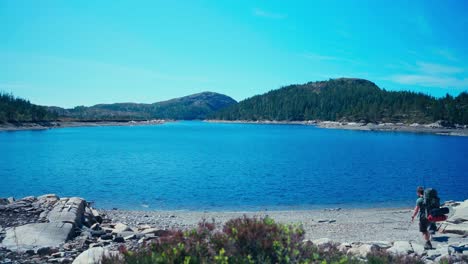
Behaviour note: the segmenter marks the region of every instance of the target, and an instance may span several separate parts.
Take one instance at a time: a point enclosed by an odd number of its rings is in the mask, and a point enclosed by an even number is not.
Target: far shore
[[[439,121],[431,124],[423,124],[415,123],[411,124],[397,123],[371,123],[349,122],[327,121],[310,120],[308,121],[285,121],[263,120],[254,121],[248,120],[204,120],[204,122],[213,123],[253,124],[280,125],[306,125],[315,126],[320,128],[353,130],[366,131],[391,132],[401,132],[418,133],[442,135],[453,136],[468,136],[468,127],[459,125],[452,127],[445,127]],[[0,125],[0,132],[5,131],[39,130],[43,130],[56,128],[77,127],[121,126],[133,126],[156,125],[174,121],[172,120],[158,120],[118,121],[62,121],[40,122],[6,123]]]
[[[366,131],[398,132],[421,133],[454,136],[468,136],[468,126],[443,127],[440,122],[436,122],[431,124],[424,124],[414,123],[409,125],[402,123],[371,123],[349,122],[325,121],[312,120],[306,121],[279,121],[263,120],[259,121],[241,120],[206,120],[206,122],[215,123],[226,123],[249,124],[260,124],[283,125],[309,125],[321,128],[355,130]]]
[[[0,131],[11,131],[34,130],[44,130],[57,128],[76,127],[88,127],[111,126],[132,126],[155,125],[163,124],[170,121],[164,120],[156,119],[158,120],[143,120],[133,121],[62,121],[40,122],[32,122],[12,123],[0,124]]]

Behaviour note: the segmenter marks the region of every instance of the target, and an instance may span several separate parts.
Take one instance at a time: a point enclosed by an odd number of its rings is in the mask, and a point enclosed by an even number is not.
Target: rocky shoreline
[[[274,121],[266,120],[260,121],[238,120],[231,121],[229,120],[206,120],[206,122],[215,123],[225,123],[248,124],[260,124],[283,125],[309,125],[316,126],[320,128],[335,129],[357,130],[364,131],[398,132],[421,133],[453,136],[468,136],[468,127],[464,125],[447,126],[444,122],[440,121],[429,124],[424,124],[414,123],[409,125],[402,123],[377,123],[355,122],[322,121],[317,120],[301,121]]]
[[[42,122],[34,122],[12,123],[6,123],[0,124],[0,131],[11,131],[34,130],[43,130],[56,128],[77,127],[86,127],[109,126],[131,126],[154,125],[165,124],[168,120],[164,120],[154,119],[156,120],[134,121],[64,121]]]
[[[203,219],[214,222],[219,229],[227,220],[245,215],[253,217],[270,217],[278,222],[290,224],[301,224],[306,232],[306,239],[318,246],[334,244],[343,252],[356,257],[362,257],[377,250],[384,250],[389,253],[422,256],[426,263],[437,262],[443,258],[449,258],[455,262],[468,255],[468,201],[445,203],[453,208],[450,218],[445,222],[440,223],[440,232],[433,236],[434,250],[424,250],[422,239],[417,229],[417,224],[410,225],[409,221],[411,209],[406,208],[388,209],[344,209],[338,208],[319,210],[295,211],[227,212],[165,211],[144,211],[100,210],[93,208],[91,204],[78,197],[60,198],[53,194],[36,197],[27,197],[17,200],[13,198],[0,199],[0,263],[97,263],[105,255],[117,255],[122,246],[129,250],[134,250],[151,241],[165,236],[172,229],[186,230],[194,228]]]

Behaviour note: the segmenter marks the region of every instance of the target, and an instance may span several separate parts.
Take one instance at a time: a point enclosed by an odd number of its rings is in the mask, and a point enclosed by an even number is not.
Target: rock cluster
[[[128,226],[122,223],[114,223],[104,215],[93,208],[84,199],[75,197],[69,198],[60,198],[52,194],[36,197],[26,197],[17,201],[12,198],[0,200],[0,264],[13,263],[98,263],[103,255],[117,254],[119,247],[123,245],[128,249],[135,249],[149,240],[165,235],[167,231],[154,228],[148,225]]]
[[[393,242],[385,241],[368,242],[336,243],[327,238],[323,238],[310,241],[320,248],[325,249],[332,246],[336,246],[338,250],[350,256],[360,258],[364,260],[368,255],[380,252],[386,252],[392,255],[420,256],[425,263],[438,263],[443,260],[447,260],[447,263],[465,263],[462,261],[466,260],[468,244],[464,243],[455,245],[441,245],[435,248],[429,250],[425,250],[422,244],[410,241],[397,241]]]

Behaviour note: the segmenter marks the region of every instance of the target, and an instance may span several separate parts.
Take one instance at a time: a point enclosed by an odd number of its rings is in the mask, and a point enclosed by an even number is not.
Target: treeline
[[[377,122],[429,123],[441,120],[454,124],[468,124],[468,93],[464,92],[456,97],[448,95],[439,99],[420,93],[404,91],[390,91],[382,90],[370,81],[360,79],[340,78],[327,81],[312,82],[301,85],[292,85],[247,99],[211,115],[209,118],[225,120],[272,120],[293,121],[316,120]]]
[[[131,103],[100,104],[88,107],[80,106],[71,109],[67,109],[56,107],[49,107],[49,110],[57,113],[60,117],[67,118],[71,118],[77,120],[137,120],[160,119],[186,120],[205,119],[207,115],[211,114],[221,109],[236,103],[236,101],[226,95],[210,92],[200,93],[151,104]]]
[[[35,105],[24,99],[15,97],[11,94],[0,92],[0,123],[11,122],[30,122],[51,121],[57,119],[57,113],[49,112],[46,107]]]

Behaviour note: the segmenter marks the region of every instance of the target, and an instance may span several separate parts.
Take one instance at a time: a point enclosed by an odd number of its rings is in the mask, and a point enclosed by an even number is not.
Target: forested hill
[[[57,113],[61,118],[69,118],[77,120],[137,120],[160,119],[188,120],[203,119],[208,115],[238,102],[228,96],[212,92],[204,92],[200,93],[156,103],[151,104],[129,103],[100,104],[89,107],[80,106],[70,109],[65,109],[57,107],[49,107],[49,111]]]
[[[10,94],[0,92],[0,123],[13,122],[36,122],[49,121],[57,119],[57,115],[54,113],[48,111],[46,107],[35,105],[26,100],[19,98],[17,98]]]
[[[266,120],[289,121],[318,120],[380,122],[428,123],[440,120],[444,120],[453,124],[468,124],[468,93],[462,93],[455,98],[449,95],[438,99],[424,94],[404,91],[390,91],[382,90],[372,82],[362,79],[340,78],[327,81],[311,82],[305,84],[288,86],[249,98],[209,116],[208,118],[224,120]]]

